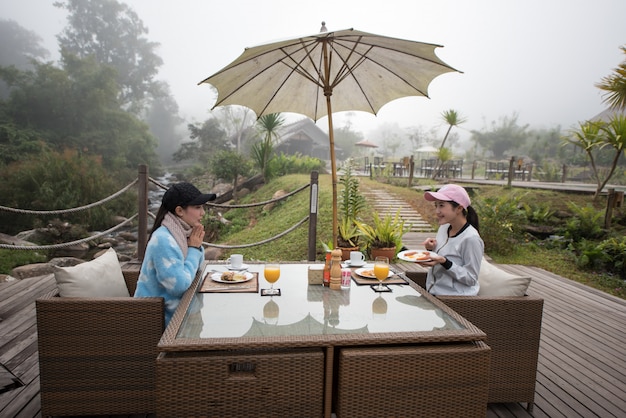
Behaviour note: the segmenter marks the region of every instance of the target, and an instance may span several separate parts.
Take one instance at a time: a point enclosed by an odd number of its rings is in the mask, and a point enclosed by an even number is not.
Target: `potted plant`
[[[339,199],[339,204],[340,218],[338,226],[337,243],[337,248],[342,249],[342,259],[345,260],[349,259],[351,251],[358,251],[360,234],[356,224],[356,222],[360,213],[366,205],[366,200],[359,190],[359,182],[357,177],[353,175],[353,161],[349,159],[344,165],[344,173],[340,180],[342,187]]]
[[[400,216],[399,209],[394,216],[388,214],[381,218],[378,213],[374,212],[371,225],[360,221],[356,221],[360,236],[365,244],[366,249],[372,259],[378,256],[386,256],[391,261],[402,246],[402,236],[409,230],[409,226],[405,227],[405,222]]]

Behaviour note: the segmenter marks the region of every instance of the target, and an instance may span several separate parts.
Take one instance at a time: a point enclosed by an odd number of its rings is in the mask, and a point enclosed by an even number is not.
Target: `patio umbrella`
[[[456,70],[445,63],[436,56],[435,50],[439,45],[417,42],[378,35],[351,29],[328,32],[322,22],[322,33],[279,41],[248,48],[234,61],[213,75],[200,82],[213,85],[218,90],[218,97],[214,107],[226,105],[243,105],[253,110],[259,118],[267,113],[292,112],[306,115],[315,121],[327,115],[328,120],[333,199],[333,241],[336,246],[337,232],[337,176],[332,113],[340,111],[363,111],[376,114],[382,106],[392,100],[408,96],[427,96],[428,85],[438,75]]]
[[[354,145],[356,146],[368,148],[378,148],[378,145],[375,144],[367,140],[361,140],[363,141],[356,142]]]

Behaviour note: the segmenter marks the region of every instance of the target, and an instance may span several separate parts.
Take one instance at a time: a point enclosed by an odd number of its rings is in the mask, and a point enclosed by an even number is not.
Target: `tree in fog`
[[[284,117],[279,113],[273,113],[261,116],[257,122],[257,128],[260,135],[261,139],[253,144],[251,152],[253,161],[262,173],[265,183],[273,176],[270,170],[270,162],[273,157],[275,143],[278,139],[278,134],[280,127],[284,125],[285,121]]]
[[[233,146],[237,152],[242,153],[243,146],[242,142],[246,137],[246,132],[250,130],[254,125],[255,121],[255,116],[251,109],[241,106],[223,106],[213,111],[213,113],[222,121],[222,125],[226,132],[227,137],[231,139]]]
[[[159,84],[155,80],[159,67],[164,63],[155,51],[159,44],[148,40],[145,36],[149,31],[135,12],[128,6],[115,0],[66,0],[54,2],[55,7],[68,10],[68,24],[57,38],[61,49],[72,53],[81,58],[92,57],[99,63],[108,65],[116,69],[118,81],[121,87],[119,98],[121,105],[135,113],[143,109],[148,96],[157,97],[163,94]]]
[[[41,150],[36,144],[42,143],[51,148],[59,151],[68,150],[100,158],[103,166],[112,171],[129,168],[136,169],[137,165],[156,163],[154,149],[156,145],[145,124],[129,113],[120,108],[117,98],[119,91],[114,69],[97,64],[93,59],[80,59],[70,54],[63,55],[64,68],[59,68],[50,63],[35,63],[34,71],[19,71],[14,68],[0,68],[0,77],[12,88],[9,99],[0,101],[0,144],[6,145],[12,152],[7,155],[35,154]]]
[[[20,26],[17,22],[10,20],[0,19],[0,66],[15,66],[17,69],[24,70],[32,67],[31,60],[41,60],[45,58],[49,55],[49,51],[41,46],[42,39],[39,35]]]
[[[48,56],[49,52],[41,46],[42,38],[34,32],[25,29],[16,22],[12,20],[8,20],[0,19],[0,67],[6,67],[13,66],[20,70],[32,69],[32,64],[33,60],[40,60]],[[8,97],[9,91],[7,85],[0,80],[0,98],[4,98]]]
[[[144,119],[149,126],[151,132],[157,139],[158,143],[157,152],[162,162],[168,164],[172,162],[174,153],[176,152],[183,140],[184,120],[179,115],[179,110],[178,105],[169,92],[169,85],[162,83],[162,88],[165,93],[164,95],[150,100],[149,104],[145,113]]]
[[[500,118],[498,122],[492,121],[490,128],[485,128],[481,131],[472,130],[472,140],[477,142],[480,147],[485,151],[490,151],[495,159],[503,159],[511,153],[512,151],[526,143],[528,136],[528,125],[522,126],[518,125],[518,115],[514,114],[509,117],[505,116]]]
[[[444,164],[452,158],[452,152],[447,152],[445,148],[446,142],[450,136],[451,131],[453,127],[457,127],[461,124],[465,123],[467,119],[462,116],[455,110],[451,109],[444,111],[441,115],[442,119],[448,126],[446,133],[439,148],[437,161],[437,165],[433,171],[433,179],[440,175],[440,171]]]
[[[207,163],[210,159],[212,155],[222,150],[229,150],[230,147],[227,141],[226,132],[223,128],[218,118],[213,116],[202,123],[189,124],[188,128],[191,140],[183,143],[173,156],[174,161],[190,161],[194,162]]]

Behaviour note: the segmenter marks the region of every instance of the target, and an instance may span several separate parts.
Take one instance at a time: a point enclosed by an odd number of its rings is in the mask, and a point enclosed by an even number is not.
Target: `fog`
[[[568,129],[604,110],[601,91],[594,86],[625,58],[618,48],[626,43],[626,1],[620,0],[532,0],[513,2],[497,0],[459,1],[388,0],[382,3],[363,0],[325,1],[275,0],[267,2],[252,0],[228,1],[166,0],[125,0],[149,29],[148,40],[160,43],[158,54],[165,60],[158,78],[168,82],[183,117],[190,121],[204,121],[215,101],[215,95],[209,86],[196,84],[225,66],[243,52],[244,48],[277,39],[318,32],[323,20],[330,31],[351,28],[383,35],[444,45],[436,52],[444,61],[463,72],[440,75],[429,87],[429,98],[401,98],[384,106],[377,116],[359,112],[355,114],[337,113],[333,117],[335,127],[343,126],[349,117],[353,128],[366,134],[383,124],[393,124],[402,127],[443,127],[440,114],[447,109],[455,109],[468,119],[461,129],[461,136],[467,136],[469,130],[480,130],[506,115],[518,114],[520,123],[536,128],[560,127]],[[17,21],[23,27],[40,35],[53,60],[58,59],[56,36],[65,25],[65,11],[55,8],[50,0],[0,0],[0,17]],[[322,129],[327,130],[327,117],[317,122]]]

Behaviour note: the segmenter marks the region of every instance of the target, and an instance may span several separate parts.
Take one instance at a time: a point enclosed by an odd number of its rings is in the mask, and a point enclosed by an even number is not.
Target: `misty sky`
[[[444,45],[436,51],[441,59],[464,73],[447,73],[435,79],[429,87],[430,98],[405,98],[394,101],[382,108],[377,117],[359,111],[351,119],[353,128],[366,134],[384,123],[397,124],[401,127],[421,126],[427,129],[442,125],[440,113],[454,108],[469,120],[462,126],[467,130],[480,130],[503,117],[518,114],[518,123],[537,128],[561,127],[568,129],[604,110],[601,91],[593,85],[611,72],[625,57],[618,47],[626,43],[626,0],[427,0],[387,0],[379,2],[368,0],[271,0],[267,1],[251,0],[125,0],[149,29],[148,40],[162,44],[157,52],[165,61],[158,78],[169,83],[182,115],[190,121],[204,121],[216,99],[210,86],[196,84],[220,69],[240,55],[245,47],[280,39],[318,32],[323,20],[330,31],[351,28],[388,36]],[[17,21],[22,26],[39,34],[55,61],[58,57],[56,36],[65,25],[65,11],[52,7],[52,0],[0,0],[0,17]],[[334,127],[345,125],[347,113],[333,115]],[[317,122],[322,129],[327,130],[327,117]]]

